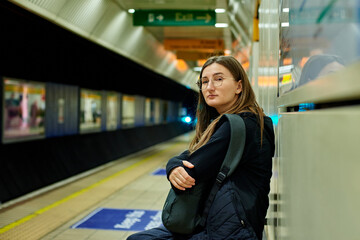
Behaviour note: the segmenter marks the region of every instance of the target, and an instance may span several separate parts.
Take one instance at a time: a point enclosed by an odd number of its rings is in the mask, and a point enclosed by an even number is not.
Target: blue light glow
[[[192,120],[191,117],[187,116],[183,117],[182,116],[182,121],[186,123],[190,124]]]
[[[299,112],[303,112],[309,110],[314,110],[315,108],[315,104],[313,103],[300,103],[299,106]]]
[[[270,115],[269,117],[271,118],[274,125],[277,125],[280,117],[278,116],[280,115]]]

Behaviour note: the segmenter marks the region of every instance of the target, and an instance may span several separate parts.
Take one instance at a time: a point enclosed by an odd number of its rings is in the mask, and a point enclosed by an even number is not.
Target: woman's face
[[[213,63],[204,69],[202,75],[202,79],[201,79],[203,87],[201,90],[207,105],[213,107],[217,110],[219,114],[226,112],[235,103],[238,94],[242,91],[242,87],[241,80],[237,82],[227,68],[217,63]],[[214,81],[216,85],[222,84],[219,86],[214,86]]]

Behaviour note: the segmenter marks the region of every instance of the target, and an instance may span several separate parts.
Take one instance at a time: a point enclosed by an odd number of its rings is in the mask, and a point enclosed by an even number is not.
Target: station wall
[[[0,145],[1,156],[0,161],[0,202],[6,202],[33,191],[108,162],[192,130],[192,126],[182,123],[177,115],[180,111],[180,107],[185,109],[189,115],[195,115],[196,93],[189,89],[128,59],[101,47],[55,25],[8,2],[0,2],[0,29],[1,33],[0,44],[0,78],[5,79],[17,79],[44,84],[46,89],[47,114],[44,125],[45,133],[40,138],[4,143]],[[109,130],[105,123],[106,117],[101,117],[102,123],[100,129],[93,131],[80,131],[80,116],[81,93],[84,89],[101,92],[101,96],[106,96],[111,92],[119,95],[119,107],[121,96],[135,96],[137,103],[144,109],[146,100],[159,102],[169,107],[156,107],[163,113],[157,121],[144,121],[145,113],[135,116],[135,121],[133,125],[124,127],[119,120],[115,128]],[[63,107],[63,114],[73,117],[59,124],[58,105]],[[4,116],[4,82],[2,79],[0,95],[3,100],[1,116]],[[121,120],[121,107],[117,116]],[[1,127],[5,124],[1,117]],[[57,99],[63,99],[63,104]]]

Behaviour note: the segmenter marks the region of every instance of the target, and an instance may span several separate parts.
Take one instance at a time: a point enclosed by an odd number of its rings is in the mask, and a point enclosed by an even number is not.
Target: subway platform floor
[[[164,173],[164,168],[168,160],[172,157],[179,154],[186,149],[194,133],[188,133],[122,158],[77,176],[55,184],[46,189],[33,193],[2,206],[0,210],[0,240],[14,239],[29,240],[35,239],[52,240],[114,240],[124,240],[134,232],[153,227],[161,224],[161,210],[165,201],[170,185]]]

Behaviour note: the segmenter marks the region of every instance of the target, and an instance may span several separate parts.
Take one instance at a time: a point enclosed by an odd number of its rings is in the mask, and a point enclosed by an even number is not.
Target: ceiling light
[[[283,8],[283,10],[281,11],[285,12],[289,12],[289,8]]]
[[[129,9],[128,12],[130,13],[134,13],[135,11],[135,9]]]
[[[214,12],[219,13],[224,13],[227,11],[225,9],[219,8],[214,10],[216,11]]]
[[[192,69],[196,72],[200,72],[202,68],[203,67],[195,67]]]
[[[281,27],[289,27],[289,22],[282,22],[281,25]]]
[[[217,28],[223,28],[228,27],[228,24],[226,23],[216,23],[215,26]]]

